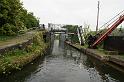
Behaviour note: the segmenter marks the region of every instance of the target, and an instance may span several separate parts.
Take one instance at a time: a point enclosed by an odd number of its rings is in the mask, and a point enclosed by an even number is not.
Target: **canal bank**
[[[54,46],[52,46],[50,52],[47,53],[44,57],[45,58],[39,57],[38,59],[31,63],[27,65],[21,70],[16,72],[17,73],[13,73],[9,76],[3,77],[0,78],[0,82],[123,82],[124,80],[124,73],[121,72],[113,68],[108,65],[107,65],[100,61],[81,52],[70,46],[66,44],[63,43],[65,42],[58,40],[54,40],[53,44],[50,44]]]
[[[99,50],[96,50],[96,49],[90,49],[82,46],[78,44],[73,44],[67,41],[65,43],[69,45],[88,55],[89,55],[103,62],[106,62],[107,64],[111,65],[112,67],[117,68],[119,70],[123,72],[124,72],[123,68],[124,68],[124,57],[120,55],[117,55],[115,54],[115,55],[108,55],[104,53],[99,51]],[[111,64],[114,64],[114,65],[111,65]],[[110,63],[112,63],[110,64]]]
[[[11,71],[17,70],[21,70],[24,66],[36,59],[41,56],[44,56],[44,52],[45,53],[47,49],[49,44],[45,42],[45,40],[43,38],[43,32],[41,31],[37,31],[33,34],[35,35],[31,35],[34,36],[25,42],[20,43],[19,45],[15,43],[15,46],[13,43],[13,46],[5,47],[5,49],[1,49],[7,52],[4,52],[0,57],[0,74],[3,75],[7,75],[11,73]]]

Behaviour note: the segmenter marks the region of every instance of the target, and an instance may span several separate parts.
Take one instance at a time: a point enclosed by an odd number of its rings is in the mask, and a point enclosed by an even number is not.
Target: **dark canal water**
[[[124,74],[118,71],[111,67],[106,65],[103,63],[84,54],[69,46],[64,44],[64,43],[58,40],[55,40],[52,48],[50,54],[46,54],[48,55],[43,58],[40,58],[32,63],[23,68],[22,70],[12,74],[9,76],[2,78],[0,78],[0,82],[124,82]]]

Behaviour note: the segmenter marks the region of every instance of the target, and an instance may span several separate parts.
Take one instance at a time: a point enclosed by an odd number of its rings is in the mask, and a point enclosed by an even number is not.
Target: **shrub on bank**
[[[15,69],[17,70],[21,70],[21,68],[25,65],[29,63],[35,59],[39,56],[42,56],[43,54],[43,53],[47,47],[47,43],[45,43],[43,39],[43,35],[42,32],[37,32],[34,37],[33,39],[33,43],[29,45],[26,45],[28,46],[24,49],[18,49],[8,52],[2,56],[0,58],[0,73],[6,74],[7,72],[7,74],[11,72],[10,71]]]

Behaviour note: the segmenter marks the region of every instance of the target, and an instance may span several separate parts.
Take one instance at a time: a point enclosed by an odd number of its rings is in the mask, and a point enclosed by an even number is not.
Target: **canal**
[[[124,82],[124,73],[120,72],[113,68],[99,61],[84,54],[69,46],[63,43],[65,42],[57,40],[56,40],[55,39],[52,47],[49,51],[44,58],[39,58],[26,66],[20,71],[15,72],[10,75],[5,77],[5,76],[0,78],[0,82]]]

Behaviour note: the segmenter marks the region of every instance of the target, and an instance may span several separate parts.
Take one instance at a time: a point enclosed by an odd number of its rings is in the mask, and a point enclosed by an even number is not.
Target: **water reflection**
[[[64,42],[60,40],[54,40],[54,42],[52,48],[49,55],[48,53],[47,55],[44,59],[40,58],[32,63],[28,65],[23,69],[22,70],[12,74],[12,75],[6,77],[2,77],[0,78],[0,82],[123,82],[124,80],[124,74],[105,64],[104,63],[97,60],[84,54],[69,46],[64,44]]]
[[[65,53],[66,55],[63,56],[66,58],[71,58],[72,60],[72,57],[75,62],[75,64],[78,64],[81,70],[82,69],[86,69],[89,73],[90,81],[95,82],[123,82],[124,80],[124,74],[118,71],[102,62],[100,62],[100,61],[86,55],[85,55],[82,53],[68,46],[66,46]]]
[[[32,62],[26,66],[24,67],[25,68],[19,71],[14,72],[10,75],[4,76],[0,76],[0,82],[25,82],[25,80],[33,76],[32,75],[32,74],[37,71],[38,71],[39,68],[42,68],[42,64],[44,60],[43,58],[38,58],[36,62],[36,60]],[[41,65],[41,66],[40,67],[40,65]]]

